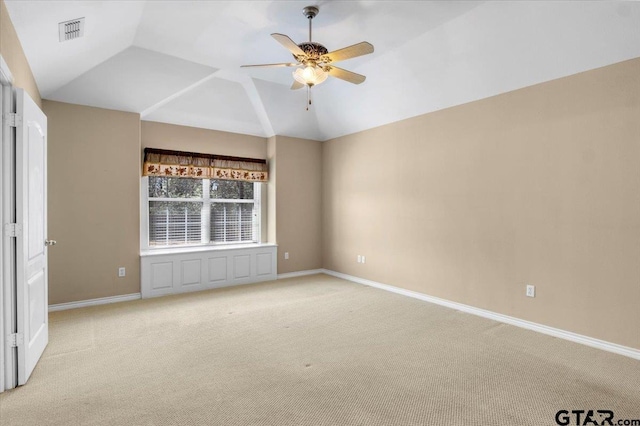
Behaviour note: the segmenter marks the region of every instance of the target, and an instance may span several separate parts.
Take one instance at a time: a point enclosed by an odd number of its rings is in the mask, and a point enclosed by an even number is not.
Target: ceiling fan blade
[[[362,75],[349,71],[333,66],[329,66],[328,73],[332,76],[346,81],[355,84],[359,84],[365,81],[366,77]]]
[[[364,55],[373,53],[374,49],[373,45],[367,42],[363,42],[331,52],[323,56],[326,56],[330,58],[332,62],[336,62]]]
[[[240,67],[294,67],[300,65],[297,63],[276,63],[272,64],[268,64],[248,65],[243,65]]]
[[[287,35],[276,33],[270,35],[277,41],[291,52],[295,56],[305,55],[304,51],[292,40]]]
[[[305,85],[301,83],[296,80],[295,79],[291,87],[291,90],[297,90],[303,88]]]

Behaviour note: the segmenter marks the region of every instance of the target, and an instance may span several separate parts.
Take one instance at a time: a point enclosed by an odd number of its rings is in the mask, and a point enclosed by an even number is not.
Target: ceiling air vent
[[[62,42],[82,37],[84,34],[84,25],[85,17],[59,23],[59,41]]]

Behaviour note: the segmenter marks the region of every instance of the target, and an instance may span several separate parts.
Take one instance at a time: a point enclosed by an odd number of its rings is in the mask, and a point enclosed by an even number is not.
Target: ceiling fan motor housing
[[[306,60],[311,60],[319,63],[320,58],[328,53],[328,49],[320,43],[312,42],[303,42],[298,45],[303,52],[304,52],[306,56]],[[297,60],[301,59],[294,55],[294,57]]]

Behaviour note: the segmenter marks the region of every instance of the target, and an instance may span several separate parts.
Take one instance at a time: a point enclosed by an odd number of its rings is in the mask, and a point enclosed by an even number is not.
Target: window
[[[143,190],[146,194],[146,204],[148,216],[146,241],[149,248],[183,246],[190,245],[244,243],[256,243],[260,241],[260,197],[262,184],[235,180],[199,179],[158,176],[143,177]]]

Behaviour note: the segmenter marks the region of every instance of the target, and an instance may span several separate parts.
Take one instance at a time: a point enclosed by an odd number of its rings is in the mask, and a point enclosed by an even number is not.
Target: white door
[[[16,89],[16,111],[18,119],[16,125],[16,221],[18,228],[16,243],[16,267],[17,289],[16,287],[18,385],[22,385],[26,383],[42,354],[48,342],[48,306],[47,235],[47,171],[46,167],[47,149],[47,118],[30,97],[21,89]]]

